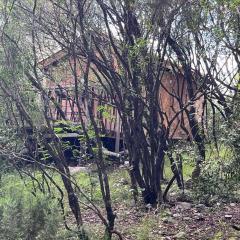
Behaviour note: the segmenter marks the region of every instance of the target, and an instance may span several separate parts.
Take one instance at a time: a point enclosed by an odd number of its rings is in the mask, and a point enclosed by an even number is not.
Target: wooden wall
[[[191,131],[186,113],[180,109],[186,106],[189,102],[187,91],[187,86],[182,75],[176,76],[170,71],[166,71],[161,80],[161,85],[159,93],[159,100],[162,111],[165,113],[164,122],[165,126],[170,128],[170,137],[174,139],[187,139],[191,138]],[[65,114],[67,120],[75,122],[80,122],[78,109],[76,103],[79,100],[81,107],[81,115],[85,124],[89,124],[87,108],[87,100],[84,91],[80,89],[80,98],[75,100],[74,93],[74,81],[69,63],[72,64],[72,59],[71,58],[64,61],[51,62],[50,65],[43,64],[45,70],[53,77],[45,81],[45,87],[49,90],[51,97],[53,97],[59,105]],[[92,88],[90,89],[91,103],[96,120],[102,133],[113,136],[121,134],[121,121],[119,120],[119,116],[110,97],[99,87],[93,73],[89,73],[92,80]],[[201,122],[203,109],[203,97],[200,97],[194,104],[197,110],[197,120]],[[62,119],[56,108],[52,106],[50,109],[50,116],[55,120],[60,120]],[[77,68],[77,75],[80,80],[81,78],[81,73],[79,65]],[[168,125],[168,122],[174,120],[171,125]]]
[[[170,133],[170,137],[174,139],[191,139],[192,137],[187,114],[185,113],[187,112],[181,109],[186,108],[188,111],[192,103],[196,108],[196,113],[197,121],[201,122],[203,115],[203,107],[204,97],[199,97],[200,92],[196,94],[196,101],[190,102],[188,95],[187,84],[182,75],[180,74],[177,76],[169,71],[170,72],[165,72],[163,77],[161,81],[161,85],[159,93],[159,98],[160,104],[162,111],[166,113],[166,115],[164,118],[165,127],[169,127]],[[167,123],[171,122],[171,124]]]

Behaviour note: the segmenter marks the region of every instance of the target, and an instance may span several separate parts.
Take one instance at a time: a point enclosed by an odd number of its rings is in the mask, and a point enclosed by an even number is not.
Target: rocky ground
[[[159,209],[142,209],[134,207],[130,209],[120,205],[116,207],[117,218],[116,221],[117,230],[121,232],[124,240],[136,240],[138,239],[143,240],[154,239],[159,240],[191,239],[202,240],[208,239],[219,240],[235,240],[240,239],[240,204],[235,203],[225,204],[220,203],[213,207],[207,207],[202,204],[194,204],[186,202],[176,202],[174,206],[166,205]],[[101,223],[98,218],[98,217],[86,210],[85,214],[85,219],[91,224],[91,229],[94,224],[97,231],[101,231]]]
[[[196,203],[186,198],[185,199],[179,198],[170,194],[171,204],[166,204],[157,209],[139,204],[139,206],[135,206],[128,200],[126,201],[122,200],[114,204],[114,209],[117,217],[115,224],[116,228],[122,235],[124,240],[176,240],[181,239],[192,240],[240,240],[240,202],[224,203],[220,201],[215,203],[210,207],[203,204]],[[90,232],[94,234],[93,239],[98,240],[104,233],[103,225],[99,217],[90,210],[83,210],[83,217]],[[117,187],[123,189],[123,187],[128,185],[128,181],[123,178],[117,178]],[[88,168],[79,167],[70,169],[71,173],[74,174],[78,172],[89,172]]]

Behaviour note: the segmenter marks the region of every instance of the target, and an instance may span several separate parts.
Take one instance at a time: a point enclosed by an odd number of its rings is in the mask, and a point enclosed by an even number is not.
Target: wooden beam
[[[117,111],[116,109],[116,129],[115,127],[116,135],[115,150],[116,153],[119,153],[120,147],[120,128],[121,130],[120,116],[118,112]]]

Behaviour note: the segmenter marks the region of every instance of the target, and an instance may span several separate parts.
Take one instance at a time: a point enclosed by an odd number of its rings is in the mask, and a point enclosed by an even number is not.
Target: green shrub
[[[238,191],[240,185],[239,162],[234,153],[232,147],[229,143],[231,140],[228,139],[229,142],[225,141],[226,145],[222,144],[219,153],[215,150],[212,154],[208,154],[206,161],[202,165],[202,171],[200,177],[194,184],[194,188],[196,196],[199,200],[203,200],[207,202],[212,199],[230,201],[237,199]]]
[[[40,192],[39,191],[35,197],[20,181],[15,184],[14,179],[9,180],[2,186],[0,194],[1,194],[0,201],[0,239],[7,240],[42,240],[61,239],[57,237],[58,232],[62,219],[58,204],[56,200],[49,197],[45,195]]]

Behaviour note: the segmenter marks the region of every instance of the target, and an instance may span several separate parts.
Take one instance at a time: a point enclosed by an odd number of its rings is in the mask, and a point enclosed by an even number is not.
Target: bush
[[[229,138],[222,144],[219,152],[213,150],[214,153],[207,157],[206,161],[202,165],[202,171],[199,179],[194,183],[194,189],[196,194],[196,198],[207,203],[213,199],[217,200],[221,200],[230,201],[237,199],[239,194],[240,179],[240,175],[239,160],[231,144],[233,140],[229,133]]]
[[[239,186],[237,185],[239,185],[235,180],[234,178],[225,176],[228,174],[225,172],[221,172],[220,168],[217,166],[206,167],[210,165],[206,165],[202,171],[201,175],[197,181],[194,185],[194,188],[196,195],[195,195],[198,200],[203,201],[207,204],[209,204],[213,199],[218,200],[231,201],[235,199],[236,199],[237,190]]]
[[[35,196],[30,192],[24,186],[21,182],[16,182],[14,178],[8,178],[8,181],[3,184],[0,190],[0,239],[7,240],[36,240],[34,239],[44,240],[59,239],[57,236],[58,232],[62,219],[61,214],[56,200],[49,197],[45,195],[40,192]]]

